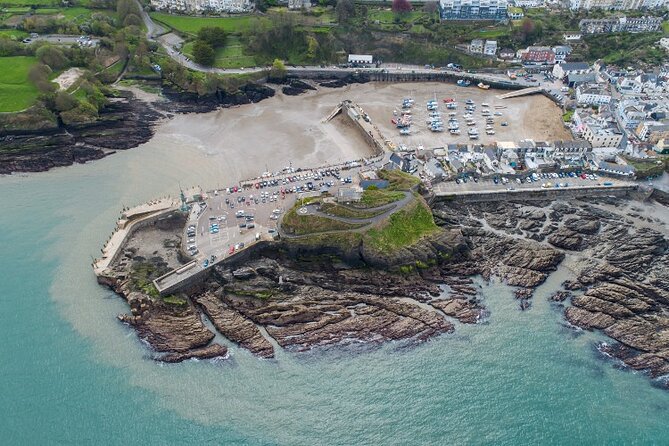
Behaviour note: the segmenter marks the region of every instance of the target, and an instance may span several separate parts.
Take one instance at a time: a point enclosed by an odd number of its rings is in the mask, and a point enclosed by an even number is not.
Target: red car
[[[229,250],[229,254],[233,254],[235,251],[235,247],[233,246],[231,246]]]

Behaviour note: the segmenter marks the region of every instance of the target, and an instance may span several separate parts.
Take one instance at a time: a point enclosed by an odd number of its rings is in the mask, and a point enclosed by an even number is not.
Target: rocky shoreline
[[[373,253],[347,252],[324,246],[320,251],[282,241],[258,251],[243,265],[217,265],[203,284],[177,296],[177,303],[149,296],[136,286],[136,265],[153,264],[153,277],[162,273],[169,263],[180,263],[177,249],[160,249],[145,240],[152,230],[160,232],[154,240],[173,240],[178,247],[178,224],[165,224],[139,231],[109,275],[100,279],[124,297],[130,305],[130,314],[118,316],[151,346],[157,360],[173,363],[192,358],[228,357],[228,347],[212,342],[215,335],[203,321],[207,318],[220,335],[259,358],[272,359],[278,349],[295,352],[330,346],[343,346],[361,343],[376,345],[392,341],[414,344],[457,331],[458,324],[475,324],[485,320],[489,314],[473,276],[502,281],[515,288],[519,311],[530,309],[534,291],[562,262],[569,262],[569,269],[575,271],[574,279],[547,298],[563,311],[565,320],[576,329],[599,330],[612,340],[599,346],[599,352],[653,378],[669,375],[669,278],[669,231],[662,219],[643,209],[640,202],[606,198],[568,202],[434,203],[432,212],[443,231],[392,256],[373,257]],[[398,273],[397,265],[413,265],[410,273]]]

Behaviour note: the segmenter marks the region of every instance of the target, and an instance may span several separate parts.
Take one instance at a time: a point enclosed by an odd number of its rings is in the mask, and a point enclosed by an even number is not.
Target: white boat
[[[479,133],[477,129],[476,128],[472,128],[468,130],[468,134],[471,136],[472,135],[478,135]]]
[[[475,126],[476,124],[476,122],[474,121],[468,121],[467,124],[469,126]]]
[[[489,135],[494,135],[495,133],[495,131],[493,130],[486,130],[486,134]]]
[[[486,125],[485,129],[488,130],[493,130],[493,126],[491,125]]]
[[[451,129],[449,130],[450,134],[454,135],[458,135],[460,134],[460,130],[458,129]]]
[[[480,104],[482,105],[480,106],[485,107],[489,107],[489,104],[484,102]]]

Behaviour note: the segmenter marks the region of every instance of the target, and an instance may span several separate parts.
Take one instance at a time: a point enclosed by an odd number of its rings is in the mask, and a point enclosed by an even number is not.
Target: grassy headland
[[[37,61],[35,57],[29,56],[14,56],[12,57],[0,57],[0,112],[14,112],[26,109],[32,105],[37,98],[39,94],[37,87],[28,79],[28,73],[30,69]]]

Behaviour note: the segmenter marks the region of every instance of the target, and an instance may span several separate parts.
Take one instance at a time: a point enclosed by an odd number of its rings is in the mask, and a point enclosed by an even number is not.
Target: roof
[[[634,167],[627,165],[612,163],[605,161],[601,161],[597,164],[599,164],[599,168],[603,170],[607,170],[617,172],[621,172],[627,174],[633,174],[635,171]]]
[[[571,148],[588,148],[592,145],[588,142],[583,140],[568,140],[566,141],[556,141],[552,144],[556,149]]]
[[[584,62],[568,62],[561,64],[562,71],[581,71],[590,69],[590,65]]]
[[[348,56],[348,60],[349,62],[354,61],[360,61],[369,62],[369,63],[373,62],[373,56],[371,55],[353,54],[349,54]]]
[[[568,83],[574,83],[591,82],[595,81],[595,75],[594,73],[590,73],[578,74],[573,73],[568,75]]]

